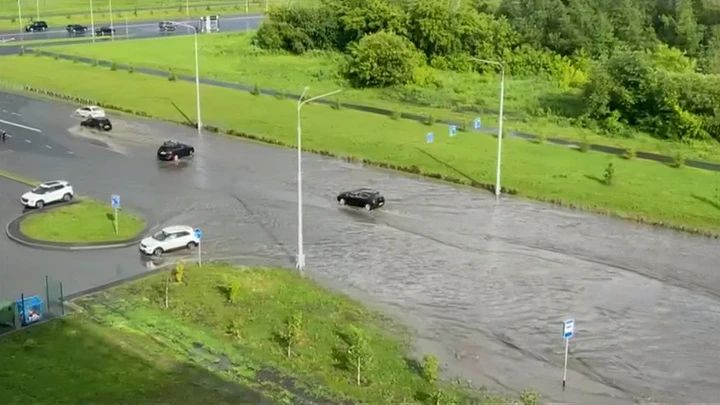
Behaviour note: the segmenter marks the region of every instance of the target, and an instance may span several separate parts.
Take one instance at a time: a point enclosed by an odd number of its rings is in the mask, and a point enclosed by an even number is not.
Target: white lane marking
[[[8,138],[12,138],[13,137],[9,134],[6,134],[7,139]]]
[[[1,111],[4,113],[8,113],[8,111],[4,109]]]
[[[49,145],[45,145],[46,148],[50,149],[53,148]]]
[[[26,143],[30,143],[33,141],[26,139],[25,141]]]
[[[16,123],[9,121],[7,121],[0,119],[0,123],[4,123],[5,124],[14,126],[28,130],[39,133],[43,132],[39,129]]]
[[[68,154],[74,155],[74,152],[72,151],[67,151]]]
[[[14,112],[9,113],[16,116],[21,116],[21,114]]]

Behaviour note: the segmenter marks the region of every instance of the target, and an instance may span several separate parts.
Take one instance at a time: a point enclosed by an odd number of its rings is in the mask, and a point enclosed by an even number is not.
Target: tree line
[[[485,0],[457,2],[442,0],[322,0],[312,6],[285,6],[273,9],[254,37],[255,44],[264,49],[302,54],[314,50],[342,52],[346,57],[340,70],[353,87],[384,87],[410,84],[438,86],[431,68],[465,72],[490,70],[493,66],[477,62],[473,58],[501,61],[509,75],[518,77],[541,76],[556,83],[564,89],[578,88],[584,97],[583,115],[572,117],[577,124],[615,134],[627,134],[630,127],[647,131],[660,138],[686,141],[720,139],[717,104],[720,99],[720,7],[714,8],[711,0],[504,0],[495,8]]]

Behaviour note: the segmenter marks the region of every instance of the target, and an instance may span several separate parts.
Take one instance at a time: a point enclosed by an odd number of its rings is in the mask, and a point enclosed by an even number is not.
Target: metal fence
[[[65,295],[62,281],[55,279],[49,275],[46,275],[42,283],[31,291],[18,293],[14,296],[7,297],[0,297],[0,334],[6,333],[26,327],[42,321],[64,316],[67,312],[67,308],[65,302]]]

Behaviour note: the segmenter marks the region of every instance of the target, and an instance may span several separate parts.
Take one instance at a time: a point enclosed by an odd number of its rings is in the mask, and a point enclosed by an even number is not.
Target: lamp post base
[[[304,270],[305,268],[305,255],[303,254],[298,254],[296,257],[296,268],[299,270]]]

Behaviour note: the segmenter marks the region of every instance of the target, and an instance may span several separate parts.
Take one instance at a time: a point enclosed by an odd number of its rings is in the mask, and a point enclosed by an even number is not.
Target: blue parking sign
[[[451,125],[449,128],[449,136],[451,136],[452,137],[457,135],[457,126],[455,125]]]
[[[427,134],[426,138],[426,142],[429,144],[434,142],[434,133],[431,132]]]
[[[202,233],[201,229],[197,228],[195,229],[194,230],[194,234],[197,239],[202,239]]]
[[[120,207],[120,196],[118,195],[111,195],[111,204],[112,208],[117,209],[121,208]]]
[[[479,117],[474,120],[473,127],[475,129],[480,129],[482,125],[481,118],[480,119]]]

